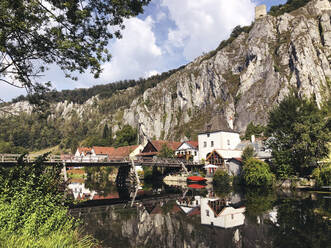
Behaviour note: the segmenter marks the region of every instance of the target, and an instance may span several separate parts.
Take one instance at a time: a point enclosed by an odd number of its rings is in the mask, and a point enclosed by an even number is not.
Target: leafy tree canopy
[[[313,168],[317,167],[317,162],[329,154],[328,144],[331,140],[331,136],[330,129],[328,125],[330,121],[325,115],[326,111],[319,109],[315,101],[305,99],[301,99],[291,94],[281,102],[275,109],[270,112],[267,130],[268,134],[272,137],[269,143],[270,148],[272,149],[273,161],[273,169],[276,173],[278,177],[285,177],[291,174],[298,173],[303,176],[310,174]]]
[[[129,125],[124,125],[122,129],[116,132],[116,138],[114,142],[114,145],[117,147],[123,146],[134,145],[137,143],[137,129],[133,128]]]
[[[241,156],[244,163],[250,158],[254,157],[255,155],[254,149],[253,146],[249,145],[250,146],[245,147],[243,151],[242,156]]]
[[[265,186],[270,186],[273,184],[274,176],[271,172],[268,164],[262,161],[255,158],[249,158],[249,159],[245,161],[242,174],[245,185],[250,186],[254,186],[258,187]]]
[[[255,135],[255,137],[261,137],[263,134],[265,130],[265,127],[261,125],[257,124],[258,125],[254,125],[254,123],[250,122],[247,127],[246,130],[245,134],[244,139],[249,140],[250,140],[252,135]]]
[[[174,151],[165,144],[163,144],[158,156],[160,157],[167,158],[173,158],[175,154]]]
[[[143,6],[148,4],[151,0],[123,0],[119,1],[109,0],[31,0],[27,1],[19,0],[3,0],[0,4],[0,24],[1,28],[0,37],[0,54],[2,62],[0,66],[0,81],[19,87],[28,89],[28,93],[43,91],[49,84],[43,86],[37,81],[44,72],[49,64],[57,64],[64,71],[66,76],[75,79],[70,73],[74,71],[83,72],[89,69],[97,78],[101,71],[100,63],[110,60],[111,56],[106,47],[111,39],[115,37],[120,38],[122,29],[124,29],[123,20],[143,12]]]

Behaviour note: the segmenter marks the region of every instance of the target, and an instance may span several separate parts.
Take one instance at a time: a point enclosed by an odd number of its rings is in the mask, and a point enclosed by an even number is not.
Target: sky
[[[171,0],[152,0],[150,4],[144,8],[144,13],[124,21],[125,28],[122,33],[123,38],[112,40],[108,48],[112,55],[112,60],[102,65],[103,71],[99,79],[94,79],[90,73],[79,74],[77,82],[64,77],[64,73],[55,65],[51,65],[49,70],[45,74],[43,81],[51,81],[54,88],[58,90],[90,87],[94,85],[115,82],[120,80],[144,78],[187,64],[199,56],[216,48],[222,40],[227,39],[235,26],[240,25],[250,25],[254,18],[254,9],[256,5],[266,4],[268,9],[274,5],[283,4],[287,0]],[[8,101],[26,92],[4,84],[0,88],[0,98]]]

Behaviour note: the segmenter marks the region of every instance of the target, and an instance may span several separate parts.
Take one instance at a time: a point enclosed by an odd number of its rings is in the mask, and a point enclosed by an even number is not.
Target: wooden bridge
[[[52,155],[42,162],[48,166],[63,165],[62,173],[66,182],[68,180],[67,171],[67,167],[87,167],[114,166],[119,168],[115,183],[120,186],[134,183],[135,185],[140,183],[136,166],[146,166],[156,168],[161,168],[163,174],[171,173],[171,170],[176,169],[181,169],[186,172],[194,168],[200,168],[204,165],[181,159],[171,158],[135,159],[130,159],[127,157],[110,157],[103,158],[97,157],[84,157],[82,158],[69,155]],[[17,154],[0,154],[0,166],[9,167],[13,167],[18,165],[19,161],[23,161],[24,164],[30,164],[36,163],[37,157],[29,156],[24,156]]]
[[[109,157],[105,158],[97,157],[84,157],[82,158],[69,155],[51,155],[43,162],[47,165],[55,165],[62,164],[68,167],[79,167],[102,166],[114,166],[118,167],[127,166],[131,166],[133,162],[135,166],[144,166],[167,167],[171,167],[180,168],[183,164],[186,166],[202,166],[199,164],[194,163],[191,161],[187,161],[182,159],[172,158],[161,158],[145,159],[139,158],[133,160],[127,157]],[[37,156],[25,156],[21,158],[22,155],[18,154],[0,154],[0,166],[6,166],[8,167],[17,165],[20,159],[23,159],[24,163],[32,164],[36,162]]]

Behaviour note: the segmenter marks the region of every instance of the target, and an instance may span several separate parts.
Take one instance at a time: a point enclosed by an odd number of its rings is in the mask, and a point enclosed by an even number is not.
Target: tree
[[[249,145],[248,146],[244,148],[241,158],[242,158],[244,164],[249,158],[255,157],[254,156],[255,154],[253,146]]]
[[[249,140],[250,140],[252,135],[255,135],[255,137],[261,137],[263,135],[265,128],[264,126],[260,125],[259,124],[255,125],[251,122],[250,122],[247,127],[246,130],[245,134],[244,139]]]
[[[245,185],[250,186],[258,187],[265,186],[272,186],[274,178],[273,174],[271,172],[268,164],[258,159],[254,158],[249,158],[245,163],[243,167],[242,177]]]
[[[116,138],[114,143],[116,147],[132,145],[135,145],[137,142],[137,129],[132,128],[130,125],[124,125],[122,129],[116,132]]]
[[[331,134],[328,125],[328,120],[325,116],[325,112],[319,109],[315,101],[305,99],[301,99],[293,95],[291,95],[286,98],[275,108],[269,113],[269,122],[267,128],[267,132],[270,137],[269,146],[272,150],[273,161],[273,171],[280,177],[286,177],[291,174],[298,173],[302,176],[309,175],[316,166],[318,161],[327,156],[329,151],[328,144],[331,140]]]
[[[165,144],[163,144],[158,156],[160,157],[167,158],[173,158],[175,153],[174,152],[174,151]]]
[[[123,20],[143,12],[143,7],[148,4],[151,0],[123,0],[119,1],[107,0],[100,1],[96,0],[81,1],[77,0],[31,0],[27,1],[19,0],[2,0],[0,4],[0,57],[1,61],[0,70],[0,81],[16,87],[25,88],[29,93],[42,92],[51,84],[41,84],[37,81],[42,75],[50,64],[57,64],[65,73],[66,77],[78,79],[70,74],[76,70],[81,73],[89,69],[97,78],[101,71],[101,63],[110,60],[111,56],[107,48],[108,43],[113,37],[121,38],[121,30],[124,29]]]

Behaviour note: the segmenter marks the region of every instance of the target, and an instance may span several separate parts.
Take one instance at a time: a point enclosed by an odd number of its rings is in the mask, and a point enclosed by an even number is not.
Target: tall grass
[[[56,231],[46,236],[33,236],[25,234],[21,235],[15,234],[0,234],[0,248],[88,248],[97,247],[97,242],[90,236],[82,236],[78,230],[68,230],[68,232],[60,231]]]

